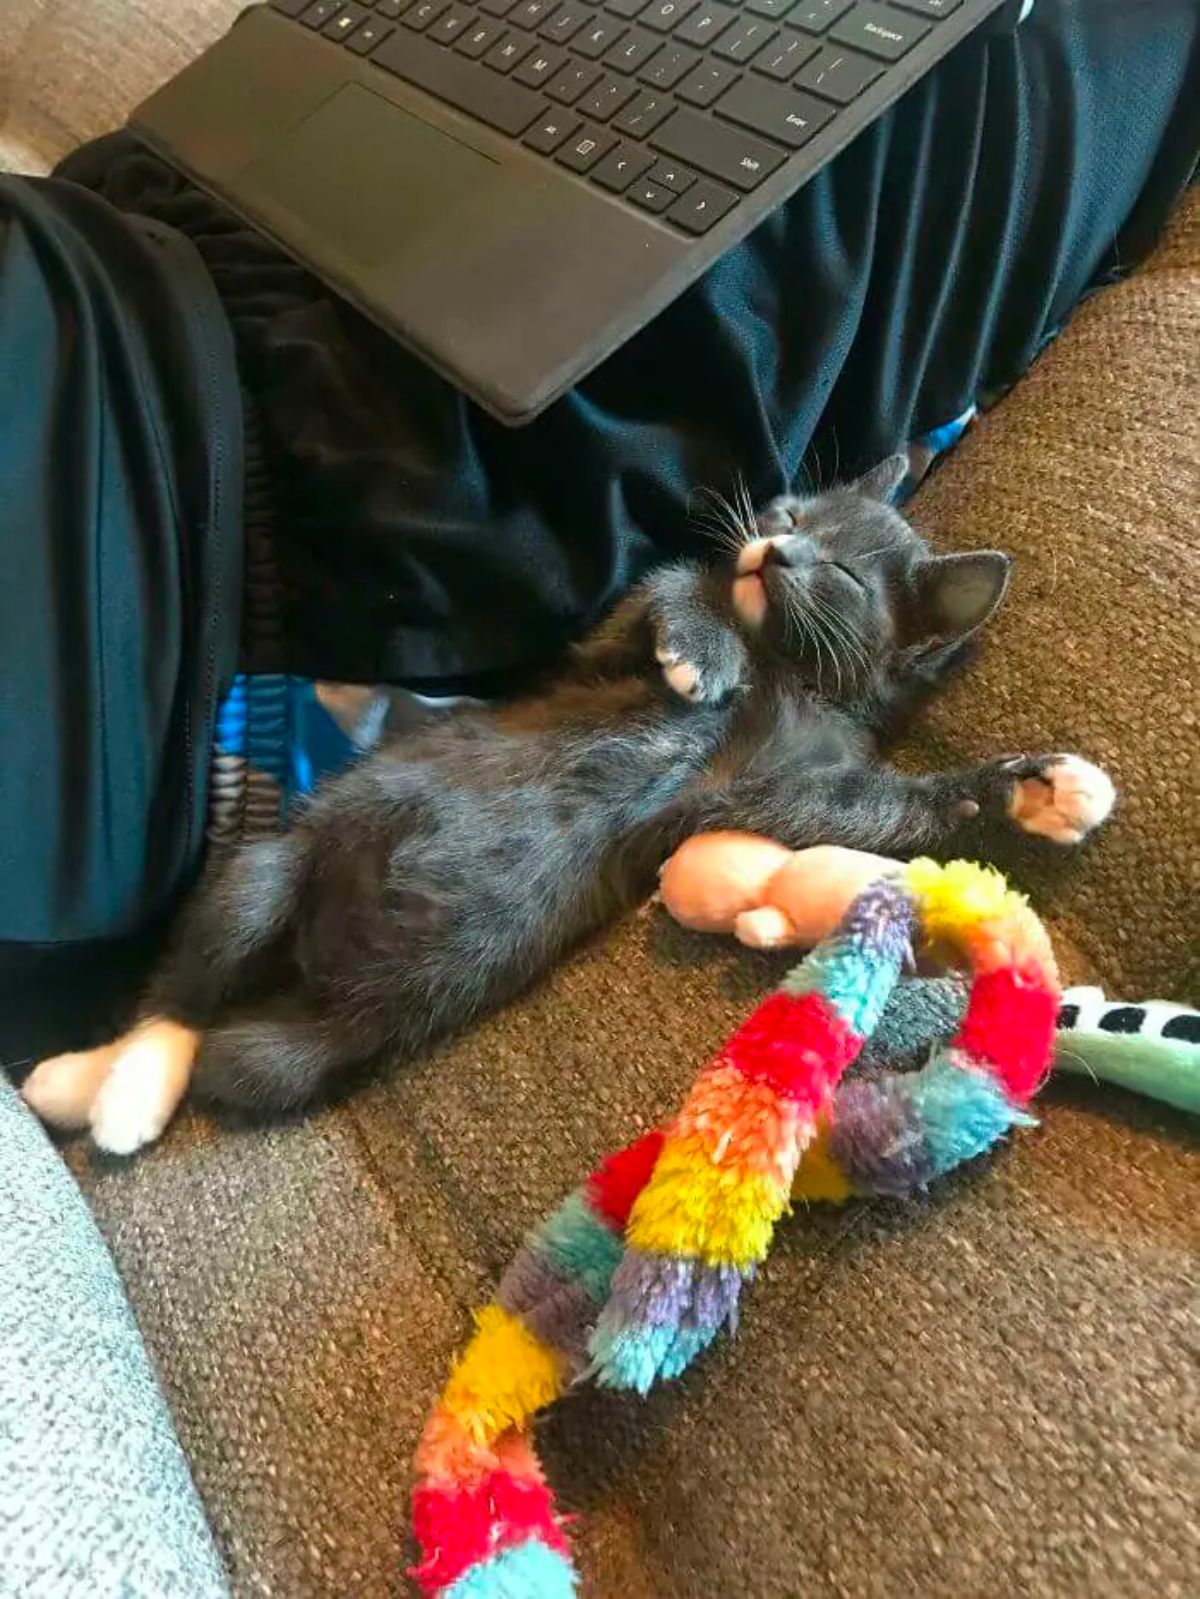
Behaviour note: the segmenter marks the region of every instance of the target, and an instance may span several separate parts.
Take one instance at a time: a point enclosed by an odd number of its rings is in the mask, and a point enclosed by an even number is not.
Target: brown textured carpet
[[[543,1429],[552,1472],[575,1511],[589,1594],[636,1599],[859,1599],[1181,1595],[1196,1591],[1198,1214],[1200,1167],[1193,1127],[1159,1107],[1081,1085],[1048,1093],[1044,1126],[919,1204],[794,1217],[751,1298],[740,1335],[651,1402],[591,1395],[564,1407]],[[233,1134],[190,1117],[134,1166],[100,1166],[81,1148],[71,1156],[117,1254],[240,1597],[375,1599],[401,1590],[409,1453],[469,1318],[523,1231],[596,1157],[657,1117],[779,968],[647,918],[632,921],[495,1022],[338,1110],[271,1133]],[[1197,571],[1195,524],[1200,453],[1200,208],[1192,198],[1163,253],[1132,281],[1099,297],[919,497],[918,520],[945,543],[997,543],[1021,556],[1015,591],[978,674],[940,707],[912,758],[922,764],[1000,749],[1078,747],[1110,763],[1125,793],[1120,817],[1082,858],[1015,857],[1016,870],[1050,913],[1069,964],[1130,993],[1195,991]]]

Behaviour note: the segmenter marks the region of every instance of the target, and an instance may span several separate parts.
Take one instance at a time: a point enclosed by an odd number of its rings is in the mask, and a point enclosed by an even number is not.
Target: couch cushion
[[[1192,1382],[1185,1347],[1197,1292],[1195,1238],[1200,1162],[1184,1118],[1119,1093],[1063,1084],[1047,1092],[1044,1127],[917,1203],[794,1216],[748,1302],[741,1333],[649,1401],[587,1394],[561,1407],[540,1435],[567,1507],[582,1514],[578,1535],[590,1592],[650,1599],[783,1595],[1184,1592],[1195,1560],[1187,1427]],[[381,1598],[399,1586],[411,1450],[456,1348],[524,1230],[604,1152],[660,1117],[779,966],[648,917],[633,918],[504,1015],[330,1112],[269,1132],[231,1133],[191,1116],[133,1166],[103,1165],[78,1146],[70,1158],[116,1251],[239,1594]],[[1195,503],[1200,212],[1191,204],[1165,253],[1133,281],[1098,298],[920,496],[919,518],[962,539],[1016,549],[1023,575],[979,673],[937,712],[914,759],[956,759],[976,749],[1080,745],[1110,762],[1127,789],[1121,815],[1082,859],[1017,856],[1017,872],[1100,975],[1131,993],[1184,982],[1193,955],[1185,914],[1197,849],[1182,810],[1195,781],[1180,723],[1194,640],[1196,558],[1186,517]],[[1145,668],[1149,659],[1180,699],[1178,710]]]
[[[1011,857],[1060,932],[1117,993],[1195,998],[1200,990],[1200,949],[1194,916],[1200,885],[1197,741],[1200,711],[1200,547],[1197,535],[1200,467],[1200,192],[1193,190],[1178,213],[1168,244],[1127,282],[1084,307],[1065,336],[978,426],[915,501],[915,521],[939,545],[1001,547],[1017,555],[1013,585],[978,668],[935,705],[910,754],[921,765],[952,764],[1003,749],[1076,749],[1110,768],[1121,792],[1119,816],[1080,859],[1031,847]]]

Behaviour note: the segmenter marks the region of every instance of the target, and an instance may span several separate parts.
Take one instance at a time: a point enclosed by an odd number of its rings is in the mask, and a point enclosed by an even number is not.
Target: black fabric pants
[[[201,259],[183,236],[156,223],[124,217],[101,199],[67,182],[0,178],[0,832],[0,1059],[10,1066],[70,1041],[129,987],[159,924],[201,858],[212,728],[217,699],[235,664],[240,606],[244,468],[242,407],[229,325]]]
[[[824,477],[862,467],[1018,377],[1088,288],[1143,257],[1196,165],[1200,141],[1200,4],[1195,0],[1041,0],[1019,29],[974,36],[692,289],[536,423],[515,433],[494,422],[276,251],[125,138],[80,153],[63,170],[131,212],[153,215],[190,235],[208,264],[235,327],[246,380],[264,409],[281,498],[292,668],[315,675],[448,684],[544,661],[588,624],[653,560],[710,547],[697,518],[702,486],[729,492],[739,474],[757,499],[795,485],[804,467]]]
[[[0,1050],[7,1061],[76,1042],[115,991],[199,860],[214,703],[234,664],[246,484],[273,500],[285,596],[281,630],[250,638],[248,667],[441,688],[489,685],[547,660],[652,562],[708,549],[695,492],[745,481],[754,498],[863,466],[1017,378],[1087,290],[1142,258],[1196,167],[1200,141],[1200,7],[1195,0],[1043,0],[1016,32],[975,36],[673,306],[532,426],[513,433],[487,418],[261,238],[122,134],[76,152],[53,181],[0,179],[0,751]],[[243,407],[263,420],[263,456],[242,467]]]

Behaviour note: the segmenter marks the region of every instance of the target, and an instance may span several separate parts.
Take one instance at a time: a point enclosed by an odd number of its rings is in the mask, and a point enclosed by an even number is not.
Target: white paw
[[[1054,757],[1047,761],[1040,775],[1023,779],[1015,784],[1008,806],[1009,816],[1024,830],[1063,845],[1078,844],[1111,814],[1116,796],[1113,782],[1104,771],[1081,757],[1069,754]]]
[[[178,1023],[164,1020],[146,1023],[120,1041],[118,1056],[91,1109],[90,1120],[93,1139],[99,1148],[115,1155],[130,1155],[160,1137],[186,1092],[199,1040],[198,1033]]]
[[[44,1060],[30,1074],[21,1089],[23,1099],[41,1120],[62,1130],[75,1131],[87,1127],[92,1106],[115,1061],[119,1044],[115,1042],[91,1050],[64,1054]]]
[[[682,698],[691,701],[700,700],[703,690],[702,677],[698,668],[675,653],[661,648],[656,651],[656,657],[663,669],[663,676],[669,687]]]

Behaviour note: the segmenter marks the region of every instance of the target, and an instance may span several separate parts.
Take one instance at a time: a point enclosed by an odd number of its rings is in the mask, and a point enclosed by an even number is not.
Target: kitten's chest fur
[[[800,762],[817,770],[851,760],[864,743],[851,721],[792,686],[763,682],[721,706],[688,706],[653,681],[636,677],[602,684],[565,684],[546,696],[489,713],[457,715],[415,742],[408,739],[364,766],[357,785],[338,790],[335,806],[314,808],[315,825],[360,837],[383,824],[389,876],[410,897],[418,887],[481,925],[501,918],[517,938],[559,944],[639,899],[650,888],[658,864],[702,820],[708,797],[755,771]]]

